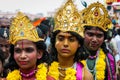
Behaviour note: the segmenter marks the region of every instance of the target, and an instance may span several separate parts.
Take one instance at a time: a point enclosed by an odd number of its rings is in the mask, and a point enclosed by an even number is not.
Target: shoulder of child
[[[82,80],[94,80],[92,74],[87,70],[89,69],[83,68],[84,75],[83,76],[84,79]]]

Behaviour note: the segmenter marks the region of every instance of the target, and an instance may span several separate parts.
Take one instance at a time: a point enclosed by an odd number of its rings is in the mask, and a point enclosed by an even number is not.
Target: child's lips
[[[26,65],[28,63],[25,61],[20,61],[19,63],[23,65]]]

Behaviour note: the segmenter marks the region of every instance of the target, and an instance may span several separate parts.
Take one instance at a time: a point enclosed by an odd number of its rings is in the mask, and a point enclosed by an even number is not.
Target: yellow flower
[[[96,79],[99,80],[104,80],[105,76],[105,66],[106,68],[105,57],[106,57],[102,49],[100,49],[100,51],[95,65],[96,65],[95,69],[96,67],[95,71],[96,69],[96,73],[95,76],[96,74]],[[87,67],[86,62],[85,60],[80,61]]]
[[[57,62],[53,62],[49,68],[49,70],[48,75],[52,77],[56,80],[59,80],[59,69],[58,71],[59,63]],[[65,72],[66,76],[65,76],[64,80],[76,80],[76,70],[73,68],[68,68]]]
[[[7,80],[22,80],[20,75],[20,71],[19,70],[15,70],[11,72],[10,72],[7,77]],[[16,75],[17,75],[17,76],[16,77]]]
[[[46,80],[47,73],[46,75],[47,71],[47,69],[45,65],[46,64],[40,64],[42,65],[38,65],[38,70],[36,74],[36,76],[37,80]],[[41,75],[41,73],[42,73],[42,74]]]
[[[56,80],[58,80],[59,76],[59,72],[58,67],[59,66],[58,62],[56,62],[54,61],[49,68],[48,76],[49,75],[52,77]]]
[[[66,73],[65,79],[63,80],[76,80],[76,75],[75,77],[76,73],[76,70],[72,68],[68,68],[65,73]]]
[[[37,69],[38,68],[36,75],[36,80],[46,80],[47,74],[47,69],[45,65],[46,64],[41,63],[43,64],[38,65]],[[15,70],[11,72],[10,72],[7,77],[7,80],[22,80],[22,76],[20,75],[20,71],[19,70]],[[17,75],[17,76],[16,77],[16,75]]]

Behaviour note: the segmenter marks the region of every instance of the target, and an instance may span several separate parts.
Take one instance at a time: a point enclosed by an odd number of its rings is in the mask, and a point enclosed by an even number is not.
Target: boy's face
[[[87,29],[84,33],[84,44],[87,48],[87,49],[95,51],[98,50],[99,47],[103,44],[104,40],[104,33],[98,29],[94,27],[92,29],[88,30]]]
[[[0,47],[4,53],[5,57],[6,60],[9,56],[9,50],[10,44],[9,46],[8,40],[1,38],[0,39]]]

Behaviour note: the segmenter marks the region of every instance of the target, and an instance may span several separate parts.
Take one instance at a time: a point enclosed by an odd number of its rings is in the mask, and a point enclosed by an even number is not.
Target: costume
[[[73,67],[67,68],[65,72],[66,74],[65,78],[63,79],[66,80],[83,80],[83,76],[82,78],[83,74],[82,70],[83,68],[83,64],[79,62],[78,62],[76,63],[75,63]],[[59,63],[55,62],[53,62],[50,67],[49,70],[48,75],[55,79],[55,80],[59,80],[59,75],[63,76],[65,76],[60,73],[58,67],[59,69]]]
[[[53,32],[57,31],[61,30],[59,31],[66,32],[70,32],[68,31],[74,32],[78,34],[78,36],[83,36],[83,32],[82,34],[83,28],[79,26],[81,26],[80,21],[81,20],[80,15],[77,9],[76,10],[76,6],[74,5],[72,0],[68,0],[65,4],[65,5],[62,6],[57,12],[54,18],[55,22],[55,26],[53,30]],[[82,63],[80,62],[74,62],[74,63],[71,67],[67,68],[64,68],[64,69],[60,67],[59,68],[59,63],[54,61],[51,65],[49,69],[48,75],[55,79],[55,80],[59,80],[60,75],[61,76],[64,77],[64,80],[83,80],[83,67],[84,67]],[[65,71],[65,75],[64,75],[58,70],[62,70]]]
[[[114,56],[110,53],[109,52],[107,53],[104,52],[103,48],[99,48],[97,51],[95,56],[89,56],[89,58],[84,61],[83,62],[91,73],[92,73],[95,79],[96,80],[116,80],[116,76],[115,61]],[[94,3],[89,6],[81,12],[81,14],[83,17],[83,27],[87,26],[87,27],[91,26],[89,27],[97,27],[101,29],[105,32],[108,31],[109,27],[110,29],[112,24],[108,17],[108,13],[104,6],[105,5],[100,4],[102,3],[97,2],[95,3]],[[87,49],[86,47],[85,50],[86,48],[86,53],[90,54],[90,53]],[[92,55],[92,50],[91,53]],[[92,64],[93,63],[95,64]]]
[[[14,18],[13,19],[12,23],[10,27],[10,34],[9,38],[10,36],[9,42],[13,45],[15,45],[17,41],[25,39],[35,42],[39,41],[43,41],[43,39],[38,36],[36,28],[33,26],[27,16],[21,12],[18,12],[17,16]],[[18,70],[17,68],[10,72],[9,73],[7,76],[7,80],[22,80],[22,77],[29,77],[35,75],[36,80],[46,80],[47,73],[47,69],[45,64],[44,63],[40,63],[42,64],[37,65],[36,69],[32,70],[30,73],[26,74],[21,72],[19,68]]]

